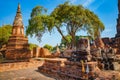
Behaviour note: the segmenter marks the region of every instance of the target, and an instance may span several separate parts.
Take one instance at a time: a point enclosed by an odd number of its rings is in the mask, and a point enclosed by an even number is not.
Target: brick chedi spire
[[[15,35],[20,35],[24,36],[24,28],[22,20],[22,16],[20,8],[20,4],[18,4],[18,6],[15,18],[13,24],[13,29],[12,34]]]
[[[120,0],[118,0],[118,16],[116,30],[117,28],[117,33],[114,40],[113,39],[114,47],[115,48],[117,53],[115,54],[120,54]]]
[[[120,0],[118,0],[118,15],[117,24],[116,29],[117,27],[117,32],[116,37],[120,37]]]
[[[12,30],[12,34],[9,38],[7,46],[6,55],[6,59],[15,59],[13,60],[18,59],[26,59],[30,57],[29,51],[28,47],[29,48],[28,42],[28,38],[24,36],[24,26],[23,25],[21,12],[20,8],[20,4],[18,4],[18,6],[15,18],[13,24]]]

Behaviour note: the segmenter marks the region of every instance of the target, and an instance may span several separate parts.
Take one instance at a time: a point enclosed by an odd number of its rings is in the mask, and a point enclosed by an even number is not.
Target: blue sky
[[[2,26],[2,24],[13,24],[13,21],[15,16],[18,3],[20,3],[21,7],[22,14],[24,26],[27,26],[28,24],[28,19],[30,18],[30,14],[32,10],[35,6],[40,5],[48,9],[48,13],[51,13],[57,5],[58,5],[65,2],[66,1],[68,0],[1,0],[0,3],[0,26]],[[118,0],[69,0],[72,4],[76,4],[76,5],[80,4],[94,12],[100,19],[104,24],[105,25],[105,29],[102,33],[101,36],[104,37],[114,37],[116,33],[116,28],[117,22],[116,20],[118,16],[118,9],[117,4],[118,6]],[[44,34],[42,38],[42,41],[39,43],[34,36],[33,38],[27,37],[29,38],[29,42],[37,44],[40,46],[44,46],[44,44],[49,44],[55,46],[60,43],[61,39],[61,37],[59,33],[55,30],[51,33],[52,34],[46,33]],[[82,31],[80,35],[84,35],[84,31],[83,33]]]

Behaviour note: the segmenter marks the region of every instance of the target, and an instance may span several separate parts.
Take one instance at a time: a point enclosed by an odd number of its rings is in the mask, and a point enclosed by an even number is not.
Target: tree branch
[[[64,40],[68,41],[63,34],[60,28],[56,26],[56,27],[58,31],[61,35]]]

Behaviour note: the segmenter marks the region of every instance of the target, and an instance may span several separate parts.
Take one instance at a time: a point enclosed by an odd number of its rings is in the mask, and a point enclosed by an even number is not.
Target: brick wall
[[[9,63],[4,63],[0,64],[0,72],[8,71],[15,70],[23,69],[32,68],[40,66],[45,62],[43,61],[33,61],[33,60],[29,62],[23,62]]]

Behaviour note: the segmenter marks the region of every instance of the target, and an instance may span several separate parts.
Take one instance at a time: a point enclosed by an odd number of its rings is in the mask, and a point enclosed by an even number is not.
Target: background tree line
[[[2,25],[4,26],[0,26],[0,49],[2,45],[7,44],[10,34],[11,36],[12,30],[12,26],[10,25]]]

